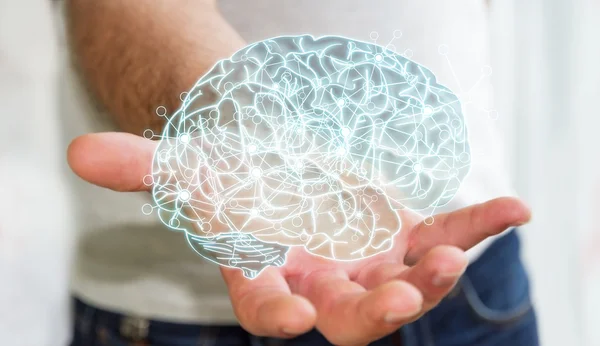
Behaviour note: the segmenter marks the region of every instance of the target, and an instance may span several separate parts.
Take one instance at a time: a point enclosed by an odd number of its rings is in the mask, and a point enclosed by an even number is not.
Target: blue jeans
[[[452,293],[435,308],[414,323],[405,326],[395,333],[377,341],[372,345],[435,346],[535,346],[539,345],[536,318],[530,299],[528,279],[520,258],[520,242],[515,230],[494,242],[478,260],[471,264]],[[71,346],[117,346],[128,345],[161,346],[226,345],[268,346],[273,345],[330,345],[316,330],[290,340],[256,337],[235,326],[209,326],[177,324],[129,317],[114,312],[99,310],[75,298],[74,336]]]

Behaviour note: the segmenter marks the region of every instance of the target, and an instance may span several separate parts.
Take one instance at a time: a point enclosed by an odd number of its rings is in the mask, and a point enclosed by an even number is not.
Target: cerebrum
[[[438,84],[434,75],[424,67],[378,45],[332,36],[316,38],[305,35],[279,37],[252,44],[219,62],[184,95],[182,107],[169,118],[154,158],[152,179],[155,204],[160,219],[170,228],[184,232],[191,246],[202,256],[218,264],[242,269],[247,277],[253,278],[269,265],[282,266],[289,246],[301,246],[314,255],[342,261],[358,260],[389,250],[402,225],[397,210],[404,208],[417,210],[442,206],[453,197],[469,169],[470,159],[466,128],[459,100],[450,90]]]

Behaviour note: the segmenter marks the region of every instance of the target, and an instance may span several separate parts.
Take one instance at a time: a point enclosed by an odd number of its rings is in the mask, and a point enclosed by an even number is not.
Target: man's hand
[[[473,206],[446,214],[436,215],[434,225],[427,226],[416,214],[402,211],[403,228],[394,241],[394,248],[388,252],[360,261],[339,263],[310,255],[299,247],[291,249],[285,266],[281,268],[270,267],[254,280],[245,279],[239,269],[221,268],[222,274],[228,286],[233,307],[242,326],[252,334],[276,337],[293,337],[316,327],[330,342],[340,345],[366,344],[380,338],[413,321],[435,306],[455,285],[468,264],[464,251],[485,239],[513,226],[521,225],[529,220],[530,212],[519,200],[512,198],[501,198]],[[69,147],[68,160],[73,171],[88,182],[117,191],[144,191],[150,189],[143,182],[143,178],[150,173],[152,160],[157,143],[129,134],[105,133],[78,137]]]
[[[239,269],[222,268],[223,276],[228,285],[233,306],[242,326],[253,334],[287,338],[317,327],[333,344],[364,344],[382,337],[420,316],[438,303],[454,286],[468,264],[464,252],[485,238],[529,220],[529,211],[520,201],[510,198],[502,198],[444,215],[435,215],[435,223],[427,227],[416,214],[401,212],[403,228],[395,239],[392,250],[365,260],[341,263],[310,255],[300,248],[294,248],[288,255],[287,264],[281,268],[271,267],[254,280],[246,280]],[[171,111],[179,106],[179,92],[186,90],[218,60],[229,55],[243,46],[244,42],[219,14],[213,0],[190,1],[182,0],[131,1],[113,0],[69,0],[67,4],[70,37],[75,58],[88,85],[96,98],[114,119],[121,130],[139,134],[150,127],[159,133],[165,119],[154,116],[154,111],[159,104]],[[142,191],[150,189],[142,181],[150,173],[152,160],[157,143],[131,135],[108,133],[79,137],[69,148],[69,163],[76,173],[89,182],[118,191]]]

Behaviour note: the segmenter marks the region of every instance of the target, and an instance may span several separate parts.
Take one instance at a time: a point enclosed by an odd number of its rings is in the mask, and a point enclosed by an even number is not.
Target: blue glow
[[[283,266],[289,246],[301,246],[314,255],[341,261],[359,260],[389,250],[402,225],[397,210],[405,208],[420,210],[442,206],[452,199],[469,170],[470,156],[466,126],[458,98],[447,88],[437,83],[434,74],[424,67],[381,46],[337,36],[315,37],[305,35],[277,37],[252,44],[235,53],[231,58],[220,61],[184,95],[182,107],[170,117],[155,155],[151,180],[155,205],[143,211],[147,214],[156,209],[163,223],[172,229],[185,232],[190,245],[202,256],[220,265],[243,269],[246,277],[255,278],[266,266]]]

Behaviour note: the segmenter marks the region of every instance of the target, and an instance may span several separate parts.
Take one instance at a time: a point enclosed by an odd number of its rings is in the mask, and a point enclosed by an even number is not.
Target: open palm
[[[464,251],[507,228],[525,223],[530,219],[530,211],[518,199],[506,197],[471,206],[451,213],[436,215],[433,225],[426,225],[418,215],[405,211],[401,211],[402,229],[396,236],[391,250],[360,261],[339,262],[312,255],[300,247],[293,247],[288,255],[287,264],[282,267],[270,267],[254,280],[247,280],[238,269],[220,268],[227,284],[233,308],[242,326],[252,334],[277,337],[292,337],[316,327],[332,343],[342,345],[366,344],[382,337],[416,319],[436,305],[455,285],[468,264]],[[83,135],[72,142],[67,158],[74,172],[91,183],[118,191],[144,191],[150,188],[143,183],[144,177],[149,174],[156,143],[133,135],[118,133]]]

